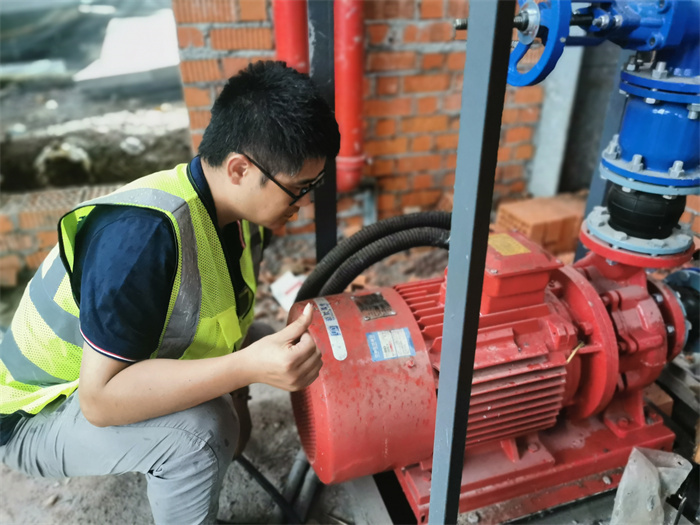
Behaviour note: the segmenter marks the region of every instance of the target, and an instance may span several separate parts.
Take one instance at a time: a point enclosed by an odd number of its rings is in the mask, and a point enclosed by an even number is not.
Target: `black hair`
[[[229,79],[211,110],[211,120],[205,131],[199,147],[199,156],[211,166],[221,166],[231,152],[246,154],[273,174],[283,173],[292,176],[298,173],[307,160],[333,158],[338,154],[340,143],[339,128],[332,111],[309,77],[287,66],[284,62],[260,61],[251,64]]]

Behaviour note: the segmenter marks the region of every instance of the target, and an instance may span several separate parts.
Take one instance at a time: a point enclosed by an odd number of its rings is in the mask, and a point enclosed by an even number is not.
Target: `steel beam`
[[[491,209],[502,113],[503,109],[515,5],[515,0],[471,0],[457,157],[456,176],[448,267],[447,285],[434,450],[429,523],[446,524],[456,523],[459,503],[470,396]]]
[[[309,0],[308,5],[310,75],[318,87],[321,93],[333,110],[335,106],[334,69],[334,29],[333,2],[322,0]],[[337,244],[337,230],[336,217],[337,213],[336,198],[336,158],[326,161],[326,183],[314,191],[315,220],[316,236],[316,257],[319,262]],[[361,85],[356,87],[361,90]]]

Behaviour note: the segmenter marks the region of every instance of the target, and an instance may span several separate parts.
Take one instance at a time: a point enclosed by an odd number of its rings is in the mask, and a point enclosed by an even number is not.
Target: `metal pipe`
[[[309,73],[309,48],[308,35],[307,4],[306,0],[274,0],[273,5],[275,43],[277,59],[285,62],[291,67],[303,73]]]
[[[336,116],[339,125],[341,136],[340,152],[336,160],[337,170],[337,191],[342,192],[352,191],[357,188],[360,182],[365,158],[362,152],[363,139],[362,134],[363,121],[362,106],[363,92],[362,87],[364,71],[363,38],[364,25],[362,0],[334,0],[334,20],[335,48],[334,52],[335,66]]]

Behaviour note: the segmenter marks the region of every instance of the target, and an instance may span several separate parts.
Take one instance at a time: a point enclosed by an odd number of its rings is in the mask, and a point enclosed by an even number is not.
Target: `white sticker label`
[[[347,350],[340,328],[338,321],[330,304],[325,298],[319,298],[314,300],[314,301],[318,307],[324,321],[329,338],[333,354],[336,359],[340,361],[347,359]]]
[[[408,328],[401,328],[388,331],[382,331],[367,333],[366,336],[373,361],[380,361],[402,357],[415,356],[415,349]]]

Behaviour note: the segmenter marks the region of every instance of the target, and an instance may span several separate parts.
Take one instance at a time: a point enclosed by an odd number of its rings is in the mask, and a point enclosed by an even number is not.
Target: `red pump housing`
[[[675,436],[656,414],[645,409],[641,390],[656,379],[666,363],[679,353],[685,341],[685,318],[674,293],[663,284],[649,280],[643,268],[610,263],[593,252],[573,266],[566,266],[518,233],[490,234],[484,277],[459,511],[479,510],[480,523],[498,523],[616,487],[633,446],[670,450]],[[420,524],[428,519],[432,455],[440,366],[446,278],[438,278],[353,294],[340,294],[312,300],[315,314],[309,330],[323,356],[324,365],[317,380],[308,388],[291,396],[300,439],[312,466],[323,483],[336,483],[393,469]],[[306,302],[299,302],[290,311],[290,322],[300,314]]]

